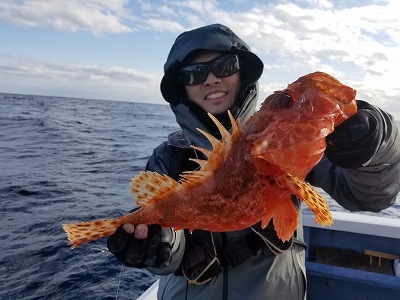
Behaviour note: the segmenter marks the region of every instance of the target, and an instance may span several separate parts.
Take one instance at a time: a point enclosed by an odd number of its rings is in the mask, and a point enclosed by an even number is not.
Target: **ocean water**
[[[128,189],[129,180],[143,169],[154,147],[164,141],[169,133],[177,129],[174,118],[167,105],[152,105],[119,102],[20,95],[0,94],[0,294],[1,299],[135,299],[156,279],[150,274],[141,270],[122,267],[106,249],[106,238],[71,250],[60,224],[106,217],[117,217],[133,208],[134,204]]]
[[[105,238],[71,250],[60,224],[100,218],[118,217],[134,207],[128,188],[129,180],[143,169],[153,148],[165,140],[168,134],[178,129],[173,116],[167,105],[161,105],[25,95],[0,94],[0,299],[136,299],[156,278],[145,270],[122,267],[107,250]],[[398,218],[400,214],[400,201],[398,197],[396,205],[378,214],[388,217]],[[332,210],[342,210],[332,202]]]

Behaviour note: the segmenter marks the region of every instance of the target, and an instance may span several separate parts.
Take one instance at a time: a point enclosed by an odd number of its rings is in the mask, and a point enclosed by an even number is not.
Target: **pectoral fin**
[[[315,219],[316,223],[325,226],[330,226],[333,222],[332,216],[327,203],[323,198],[311,185],[306,182],[295,177],[289,174],[284,175],[286,176],[281,177],[276,180],[279,185],[288,189],[293,194],[297,197],[304,201],[310,208],[314,213],[316,218]]]
[[[251,157],[251,162],[256,168],[258,174],[268,176],[272,180],[278,184],[281,188],[289,193],[288,199],[292,194],[299,198],[308,205],[315,215],[315,222],[324,226],[330,226],[333,222],[332,216],[327,203],[319,193],[308,183],[285,172],[277,166],[263,159]]]

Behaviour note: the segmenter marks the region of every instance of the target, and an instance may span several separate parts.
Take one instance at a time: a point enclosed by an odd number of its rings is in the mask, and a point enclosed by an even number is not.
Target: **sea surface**
[[[156,278],[145,270],[122,267],[107,250],[105,238],[71,250],[60,224],[100,218],[118,217],[135,207],[128,189],[129,180],[143,169],[154,148],[166,139],[168,134],[178,129],[173,115],[167,105],[162,105],[42,96],[7,94],[0,94],[0,299],[136,299]],[[400,217],[400,198],[396,204],[377,215],[395,218]],[[332,210],[342,210],[339,206],[331,203]]]

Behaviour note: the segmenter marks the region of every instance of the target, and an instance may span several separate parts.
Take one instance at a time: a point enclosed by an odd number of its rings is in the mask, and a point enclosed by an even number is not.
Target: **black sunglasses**
[[[230,76],[239,71],[239,59],[237,55],[223,55],[211,61],[202,63],[196,63],[188,65],[184,67],[180,70],[180,78],[181,82],[185,85],[196,85],[204,82],[207,78],[210,71],[219,78],[222,78]]]

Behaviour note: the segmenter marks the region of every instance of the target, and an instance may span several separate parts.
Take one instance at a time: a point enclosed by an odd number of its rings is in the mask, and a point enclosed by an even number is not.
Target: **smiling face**
[[[205,111],[217,115],[226,111],[232,107],[239,93],[240,87],[240,71],[223,78],[218,78],[213,72],[209,72],[208,76],[204,82],[196,85],[184,85],[189,99],[190,100],[198,105]],[[195,58],[190,64],[210,61],[222,55],[218,52],[203,52]]]

